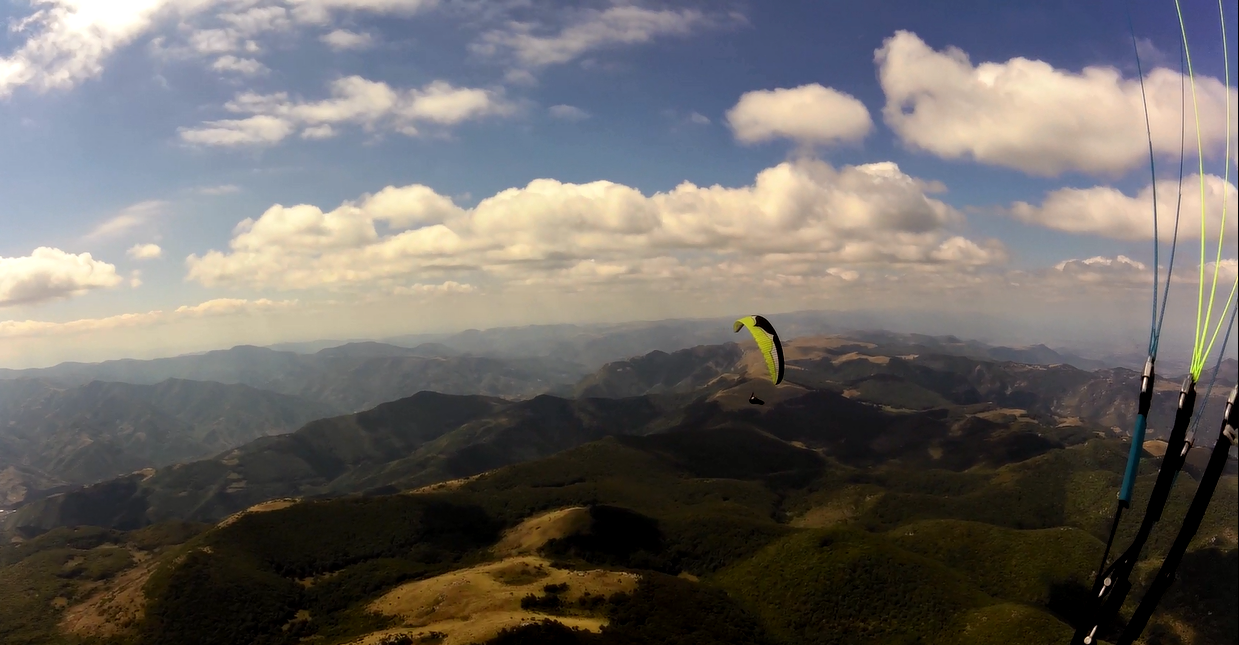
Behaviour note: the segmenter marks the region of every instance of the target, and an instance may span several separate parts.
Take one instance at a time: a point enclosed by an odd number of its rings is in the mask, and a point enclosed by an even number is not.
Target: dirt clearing
[[[373,645],[389,634],[415,634],[436,631],[447,635],[441,645],[463,645],[491,638],[502,629],[549,617],[567,625],[598,631],[606,621],[590,616],[561,617],[520,609],[521,598],[529,594],[542,595],[544,586],[552,584],[565,584],[569,587],[560,595],[565,601],[574,602],[587,592],[593,595],[607,596],[635,589],[639,575],[602,570],[576,571],[554,569],[546,559],[534,556],[518,556],[500,561],[402,585],[372,603],[370,609],[402,620],[401,627],[371,634],[355,642],[359,645]]]

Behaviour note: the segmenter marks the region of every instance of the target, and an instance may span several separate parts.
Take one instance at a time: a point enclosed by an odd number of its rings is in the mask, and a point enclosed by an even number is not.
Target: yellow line
[[[1201,316],[1203,312],[1203,294],[1206,234],[1205,219],[1206,215],[1205,204],[1205,178],[1203,164],[1203,150],[1197,94],[1185,25],[1179,0],[1174,0],[1181,30],[1181,35],[1184,48],[1192,94],[1195,119],[1199,170],[1201,210],[1201,244],[1199,276],[1198,302],[1194,340],[1192,367],[1193,379],[1198,372],[1194,369],[1198,359],[1202,342],[1201,321]]]

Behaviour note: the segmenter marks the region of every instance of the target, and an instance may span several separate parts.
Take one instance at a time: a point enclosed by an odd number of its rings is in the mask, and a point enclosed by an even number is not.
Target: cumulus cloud
[[[698,125],[707,125],[711,124],[711,120],[706,116],[694,111],[689,115],[688,120],[692,123]]]
[[[117,272],[114,265],[94,259],[90,253],[72,254],[55,248],[41,247],[34,250],[29,256],[8,258],[0,257],[0,307],[39,303],[81,295],[91,290],[115,287],[124,280]]]
[[[1056,69],[1045,62],[1020,58],[974,65],[963,51],[953,47],[936,52],[912,32],[899,31],[874,53],[886,99],[883,118],[906,145],[948,159],[971,158],[983,163],[1011,167],[1034,175],[1053,176],[1069,171],[1117,175],[1146,162],[1148,151],[1139,79],[1123,77],[1118,70],[1106,67],[1085,67],[1080,73]],[[1157,67],[1145,79],[1154,147],[1162,155],[1178,156],[1183,108],[1188,110],[1188,130],[1194,129],[1191,103],[1183,107],[1179,72]],[[1196,80],[1203,143],[1209,153],[1220,153],[1226,143],[1226,86],[1217,79],[1199,75]],[[1239,96],[1232,88],[1229,99],[1232,110],[1239,104]],[[1231,130],[1232,150],[1237,139]]]
[[[161,247],[153,243],[147,243],[145,244],[136,244],[128,249],[126,253],[131,259],[140,260],[144,260],[157,259],[163,256]]]
[[[748,92],[741,96],[737,104],[726,113],[728,123],[738,141],[749,144],[784,138],[807,144],[826,144],[863,139],[872,129],[872,120],[866,107],[851,95],[813,83],[789,89],[764,90]]]
[[[592,9],[569,12],[567,24],[557,27],[535,22],[510,21],[504,28],[487,31],[469,48],[480,56],[512,58],[520,67],[537,68],[569,62],[589,52],[613,46],[644,44],[664,36],[683,36],[726,20],[736,20],[736,16],[718,17],[692,9],[670,10],[656,10],[625,4],[618,4],[601,11]]]
[[[590,114],[584,110],[578,107],[570,105],[561,104],[552,106],[548,110],[550,115],[555,118],[568,121],[580,121],[590,118]]]
[[[1048,193],[1039,206],[1019,201],[1011,206],[1010,213],[1017,219],[1049,228],[1079,234],[1091,234],[1123,240],[1151,240],[1153,235],[1152,217],[1153,189],[1151,185],[1142,189],[1134,196],[1129,196],[1112,187],[1102,186],[1081,189],[1063,188]],[[1239,220],[1235,206],[1236,186],[1214,175],[1205,175],[1205,205],[1206,239],[1216,241],[1222,225],[1222,205],[1228,202],[1225,239],[1231,247],[1235,246]],[[1180,239],[1199,239],[1201,234],[1201,212],[1200,175],[1184,177],[1182,194],[1181,219],[1178,230]],[[1179,203],[1177,179],[1158,181],[1157,199],[1159,239],[1168,243],[1174,236],[1176,207]]]
[[[1073,259],[1062,261],[1053,266],[1054,270],[1064,275],[1083,282],[1145,282],[1148,275],[1146,265],[1123,255],[1112,257],[1097,256],[1081,260]]]
[[[298,304],[298,300],[279,300],[261,299],[253,300],[224,298],[207,301],[196,305],[181,306],[172,311],[155,310],[138,313],[129,313],[97,318],[80,319],[66,322],[61,322],[26,320],[22,321],[12,320],[0,321],[0,338],[12,338],[73,335],[104,332],[122,328],[143,327],[172,322],[179,320],[219,316],[257,314],[273,311],[290,309]]]
[[[209,121],[198,127],[179,129],[182,140],[192,144],[219,146],[267,145],[278,143],[301,127],[306,138],[322,138],[334,134],[334,126],[348,124],[359,125],[368,130],[387,128],[409,135],[416,135],[422,125],[451,126],[469,120],[512,114],[515,109],[497,90],[455,87],[444,81],[434,81],[419,89],[397,90],[382,82],[371,81],[358,76],[339,78],[331,84],[331,98],[318,101],[298,101],[283,93],[265,95],[249,92],[240,94],[224,106],[229,112],[253,114],[245,119]]]
[[[374,44],[374,38],[368,33],[360,32],[355,32],[343,29],[337,29],[320,37],[320,40],[329,46],[332,50],[336,51],[357,50],[369,48]]]
[[[553,275],[646,278],[671,275],[681,269],[709,275],[726,259],[757,258],[777,263],[783,272],[824,273],[827,267],[843,272],[874,265],[935,265],[967,268],[1004,262],[1006,252],[997,241],[975,242],[953,231],[963,220],[954,209],[928,195],[942,186],[910,177],[891,162],[837,168],[818,160],[802,159],[763,170],[752,185],[733,188],[682,183],[673,190],[648,196],[633,188],[604,180],[580,185],[539,178],[524,187],[504,190],[467,209],[423,185],[391,187],[325,212],[314,205],[273,206],[256,219],[246,219],[237,225],[228,249],[187,257],[188,278],[206,286],[294,289],[406,284],[411,277],[424,284],[427,277],[476,285],[489,279],[511,284],[544,281]]]

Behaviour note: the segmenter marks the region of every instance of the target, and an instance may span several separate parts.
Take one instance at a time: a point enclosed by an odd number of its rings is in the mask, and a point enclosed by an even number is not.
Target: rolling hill
[[[309,637],[323,643],[567,643],[601,645],[672,643],[989,643],[1036,644],[1061,642],[1092,573],[1125,453],[1120,441],[1103,438],[1049,450],[1030,458],[956,472],[891,463],[878,468],[854,467],[755,429],[736,427],[606,437],[541,459],[511,465],[435,491],[264,504],[212,526],[168,522],[134,530],[59,528],[0,551],[0,641],[30,645],[76,639],[132,645],[186,643],[291,645]],[[1173,596],[1168,597],[1152,626],[1165,644],[1194,645],[1234,641],[1236,588],[1235,477],[1229,476],[1210,511]],[[1181,477],[1166,518],[1180,517],[1192,493],[1191,480]],[[821,514],[844,498],[863,500],[850,514]],[[1149,544],[1152,554],[1165,549],[1172,526],[1164,528]],[[1145,468],[1138,490],[1148,490],[1153,469]],[[1134,520],[1128,519],[1121,539],[1129,539]]]

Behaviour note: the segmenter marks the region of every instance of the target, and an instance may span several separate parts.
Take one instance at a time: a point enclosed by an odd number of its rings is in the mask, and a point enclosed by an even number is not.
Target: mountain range
[[[708,319],[598,325],[551,325],[419,335],[376,341],[290,343],[276,349],[249,346],[148,361],[126,360],[89,364],[70,363],[34,370],[0,370],[0,507],[137,470],[205,457],[237,447],[262,435],[286,433],[313,419],[363,410],[423,391],[523,400],[542,394],[582,398],[617,398],[659,393],[685,393],[705,387],[714,378],[733,384],[740,354],[726,320]],[[946,336],[855,330],[844,335],[870,354],[896,360],[880,375],[847,369],[805,377],[817,384],[831,382],[836,391],[852,379],[862,400],[876,389],[873,378],[895,379],[918,393],[912,406],[962,401],[957,397],[927,394],[912,375],[894,373],[907,368],[905,356],[949,355],[983,361],[1047,365],[1061,373],[1065,364],[1104,375],[1112,367],[1105,361],[1045,347],[1003,347]],[[840,317],[813,311],[781,315],[778,323],[789,340],[840,327]],[[1123,396],[1102,396],[1093,405],[1117,404],[1114,415],[1093,408],[1084,414],[1104,425],[1130,426]],[[1163,378],[1156,411],[1162,411],[1173,398],[1172,385]],[[225,386],[247,386],[271,395],[232,396]],[[1131,374],[1119,371],[1107,376],[1117,389],[1131,385]],[[1237,371],[1232,358],[1221,370],[1223,382]],[[983,387],[984,398],[997,395]]]
[[[543,457],[605,436],[642,435],[675,429],[741,426],[821,451],[854,467],[868,467],[890,461],[959,470],[1048,449],[1056,444],[1043,436],[1064,427],[1110,437],[1123,437],[1134,420],[1133,397],[1140,375],[1122,367],[1090,372],[1067,365],[1031,365],[942,354],[906,354],[909,343],[880,344],[836,336],[793,339],[786,344],[787,378],[778,388],[762,377],[765,365],[755,351],[732,343],[650,354],[607,364],[572,387],[575,398],[547,395],[516,401],[477,395],[455,395],[425,391],[363,412],[312,421],[290,434],[260,438],[205,460],[177,464],[25,503],[7,524],[37,531],[81,522],[127,528],[170,519],[213,521],[268,499],[402,490],[474,475],[509,464]],[[1177,401],[1177,384],[1163,380],[1154,400],[1148,439],[1163,437]],[[750,392],[769,402],[763,409],[747,404]],[[1215,411],[1227,391],[1216,387],[1212,396]]]

